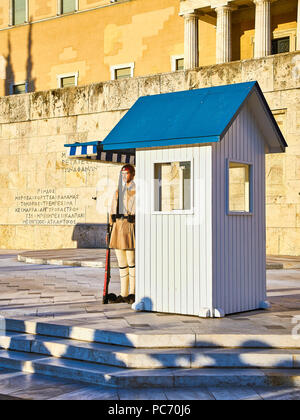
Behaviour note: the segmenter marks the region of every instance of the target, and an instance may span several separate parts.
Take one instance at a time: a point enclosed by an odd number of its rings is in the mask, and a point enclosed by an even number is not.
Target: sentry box
[[[195,315],[202,317],[221,317],[227,314],[267,307],[266,296],[265,209],[265,153],[283,153],[287,145],[257,82],[239,84],[144,97],[140,98],[111,132],[103,142],[103,150],[121,150],[136,151],[137,212],[136,217],[136,301],[132,308],[138,310]]]

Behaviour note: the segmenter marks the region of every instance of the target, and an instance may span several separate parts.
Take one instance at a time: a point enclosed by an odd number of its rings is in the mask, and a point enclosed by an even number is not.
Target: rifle
[[[105,272],[105,276],[103,294],[103,304],[108,304],[108,289],[110,281],[111,276],[110,265],[110,255],[111,251],[109,247],[110,243],[111,232],[111,228],[109,222],[109,215],[108,213],[107,223],[107,227],[106,246],[106,255]]]

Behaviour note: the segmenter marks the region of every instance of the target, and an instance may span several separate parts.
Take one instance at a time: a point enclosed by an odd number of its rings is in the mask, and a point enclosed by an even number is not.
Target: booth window
[[[192,190],[191,165],[190,161],[181,162],[177,161],[176,162],[158,163],[154,163],[154,211],[157,212],[167,212],[165,213],[179,212],[192,210]]]
[[[251,164],[246,163],[236,162],[229,161],[228,166],[228,210],[229,214],[232,213],[247,214],[251,213],[251,191],[252,187],[251,174]]]

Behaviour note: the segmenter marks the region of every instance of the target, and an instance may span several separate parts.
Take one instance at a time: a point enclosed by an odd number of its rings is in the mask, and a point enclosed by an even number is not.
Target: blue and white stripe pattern
[[[69,147],[69,158],[78,159],[93,160],[112,163],[129,164],[135,165],[135,154],[119,151],[108,151],[104,152],[101,146],[101,142],[95,141],[96,142],[83,143],[65,144],[65,147]]]

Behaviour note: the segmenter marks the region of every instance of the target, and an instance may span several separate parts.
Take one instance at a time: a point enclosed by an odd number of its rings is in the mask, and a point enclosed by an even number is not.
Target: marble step
[[[300,386],[300,369],[295,370],[285,369],[276,370],[258,369],[156,369],[152,370],[146,369],[125,369],[107,366],[103,366],[91,363],[60,359],[19,352],[0,350],[0,367],[4,367],[30,373],[36,373],[59,378],[66,378],[84,383],[110,386],[114,387],[127,388],[167,387],[169,388],[184,387],[217,386]]]
[[[44,355],[58,358],[69,359],[105,365],[135,369],[194,368],[263,368],[276,369],[283,368],[296,369],[300,368],[300,350],[268,349],[204,349],[200,348],[182,349],[136,349],[120,346],[92,343],[42,336],[8,332],[0,336],[0,349],[18,351]]]
[[[295,337],[291,334],[243,334],[238,333],[216,334],[198,334],[186,333],[188,334],[161,332],[155,333],[152,331],[147,332],[143,331],[135,331],[129,327],[127,331],[103,330],[92,328],[77,326],[64,325],[56,322],[39,322],[32,320],[26,320],[10,319],[6,318],[2,322],[4,330],[7,331],[72,339],[82,341],[117,345],[138,348],[210,348],[214,347],[235,348],[257,348],[300,349],[300,336]]]

